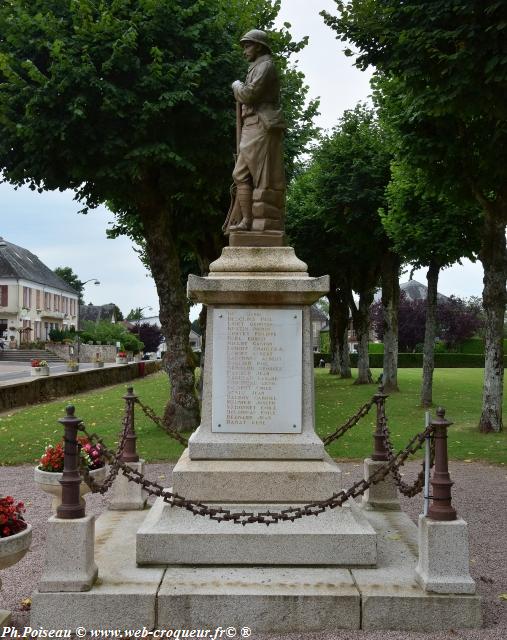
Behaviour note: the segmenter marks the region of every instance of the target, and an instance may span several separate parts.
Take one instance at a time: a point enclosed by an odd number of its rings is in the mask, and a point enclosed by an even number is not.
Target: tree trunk
[[[437,311],[437,292],[440,267],[435,261],[431,261],[428,270],[427,275],[428,289],[427,293],[426,310],[425,333],[423,353],[423,375],[421,391],[421,405],[429,408],[432,404],[432,393],[434,362],[434,350],[436,333]]]
[[[503,429],[502,415],[504,365],[503,334],[506,297],[507,255],[505,237],[506,225],[502,220],[502,216],[486,210],[484,235],[480,255],[484,270],[484,276],[483,303],[486,315],[485,330],[485,362],[482,412],[479,424],[480,431],[485,432],[499,431]],[[503,211],[503,221],[507,213]]]
[[[341,378],[348,379],[352,377],[352,374],[350,364],[349,335],[349,309],[347,304],[343,316],[345,320],[343,324],[343,330],[339,335],[338,353],[339,365],[339,374]]]
[[[178,251],[170,227],[168,214],[163,208],[152,206],[140,206],[146,244],[146,252],[149,264],[158,292],[160,307],[159,315],[163,333],[166,341],[167,349],[164,359],[164,367],[170,379],[171,385],[171,395],[164,412],[164,420],[165,424],[179,431],[188,431],[196,428],[199,423],[199,405],[195,390],[194,367],[194,357],[189,344],[189,336],[190,328],[188,303],[185,288],[182,279]]]
[[[353,384],[369,384],[373,382],[372,375],[369,366],[369,355],[368,351],[370,322],[369,314],[371,305],[373,301],[373,292],[369,291],[360,293],[359,302],[357,308],[354,302],[352,309],[354,329],[358,340],[358,376]]]
[[[381,274],[382,282],[383,339],[384,348],[383,365],[383,384],[386,392],[399,391],[397,375],[398,363],[398,315],[400,291],[399,280],[399,274],[400,262],[399,258],[396,254],[389,252],[383,261]]]
[[[328,295],[329,302],[330,330],[330,350],[331,360],[330,373],[334,375],[339,375],[343,378],[350,378],[351,376],[348,340],[349,308],[340,290],[338,290],[331,279],[330,293]]]

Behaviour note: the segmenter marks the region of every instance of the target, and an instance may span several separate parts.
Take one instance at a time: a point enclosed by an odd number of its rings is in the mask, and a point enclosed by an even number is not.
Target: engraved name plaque
[[[213,350],[214,368],[212,386],[212,431],[235,433],[302,433],[302,310],[244,308],[240,309],[213,309]]]

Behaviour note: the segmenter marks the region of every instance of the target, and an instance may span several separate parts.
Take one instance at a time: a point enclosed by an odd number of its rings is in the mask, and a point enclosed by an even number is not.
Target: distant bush
[[[369,355],[370,354],[383,354],[384,352],[384,347],[383,343],[369,343],[368,348]]]
[[[440,368],[484,368],[484,356],[479,354],[441,353],[435,353],[435,367]],[[423,355],[420,353],[398,353],[398,368],[422,368],[423,362]],[[383,368],[383,356],[380,354],[371,354],[369,360],[371,368]],[[351,354],[351,367],[357,367],[357,354]],[[507,360],[507,356],[504,356],[504,367]]]
[[[52,329],[49,333],[49,339],[53,342],[58,342],[56,343],[67,341],[72,341],[76,338],[76,333],[74,329]]]
[[[87,343],[91,342],[105,344],[115,344],[120,341],[121,348],[134,353],[137,353],[143,349],[144,345],[135,335],[128,331],[124,325],[119,323],[111,323],[107,321],[103,321],[96,323],[88,321],[84,323],[83,329],[80,333],[81,341]]]

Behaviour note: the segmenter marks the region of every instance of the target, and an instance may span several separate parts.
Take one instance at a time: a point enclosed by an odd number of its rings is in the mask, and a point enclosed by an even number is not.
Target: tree
[[[126,318],[127,321],[138,321],[144,318],[143,310],[141,307],[137,307],[130,310]]]
[[[330,343],[334,360],[339,352],[335,345],[348,345],[346,338],[350,308],[359,344],[357,384],[372,382],[369,370],[368,346],[369,334],[369,310],[380,274],[382,260],[389,249],[389,244],[383,229],[378,211],[385,203],[385,189],[389,181],[391,156],[386,147],[384,136],[373,111],[359,104],[355,109],[346,112],[330,135],[323,138],[313,154],[312,162],[305,173],[298,177],[290,191],[288,223],[290,234],[302,256],[322,273],[329,273],[331,278],[330,295]],[[359,294],[358,304],[352,292]]]
[[[163,336],[160,328],[155,324],[145,322],[137,325],[129,330],[137,336],[144,344],[144,350],[147,352],[156,352],[162,341]]]
[[[452,296],[449,299],[439,302],[437,311],[438,315],[438,330],[440,338],[448,349],[454,350],[460,345],[468,339],[476,335],[479,330],[483,325],[483,319],[481,316],[481,310],[475,306],[471,306],[465,300]]]
[[[439,300],[437,304],[435,328],[435,334],[448,350],[455,350],[466,340],[476,335],[483,323],[480,311],[476,306],[471,306],[464,300],[452,296],[447,299]],[[412,300],[402,291],[400,295],[399,313],[398,314],[399,344],[401,352],[412,352],[426,349],[425,339],[428,308],[425,300]],[[371,310],[371,321],[373,330],[379,339],[383,339],[384,326],[382,305],[380,301],[373,304]],[[434,351],[435,340],[432,347]]]
[[[339,231],[342,240],[331,248],[342,277],[349,285],[347,302],[351,310],[354,328],[358,339],[358,376],[355,384],[364,384],[372,381],[369,365],[368,349],[369,335],[369,311],[380,275],[382,261],[389,249],[389,243],[383,229],[378,211],[385,203],[385,189],[389,181],[391,156],[386,144],[385,136],[372,110],[359,104],[354,110],[346,111],[332,135],[322,142],[318,155],[319,170],[318,193],[323,208],[325,220],[324,231]],[[355,291],[359,297],[357,304],[351,290]]]
[[[485,368],[483,402],[480,430],[502,430],[503,368],[503,344],[502,335],[506,302],[507,252],[505,237],[507,217],[507,66],[505,2],[476,3],[465,0],[408,0],[401,3],[397,0],[335,0],[340,13],[337,17],[324,12],[325,22],[336,31],[341,39],[351,42],[358,50],[356,65],[363,69],[371,65],[376,68],[374,76],[382,81],[383,99],[389,102],[390,123],[397,136],[400,156],[427,174],[430,183],[437,185],[452,199],[468,207],[473,201],[480,206],[483,214],[482,242],[479,255],[484,267],[483,301],[487,319],[485,330]]]
[[[326,229],[325,233],[327,211],[322,205],[318,184],[320,168],[318,157],[318,150],[314,150],[312,161],[301,169],[290,185],[288,192],[286,227],[290,242],[299,257],[308,264],[310,274],[316,277],[327,273],[330,277],[330,290],[327,297],[329,302],[330,346],[331,361],[330,374],[335,375],[339,374],[342,378],[352,378],[348,346],[349,305],[348,301],[353,292],[346,278],[346,270],[337,262],[335,252],[343,238],[338,229]]]
[[[434,347],[437,329],[437,290],[440,270],[465,257],[474,260],[476,256],[481,219],[477,206],[458,206],[447,198],[445,194],[434,190],[422,172],[412,168],[405,163],[395,162],[392,167],[392,178],[387,190],[388,209],[381,214],[384,227],[399,255],[416,267],[428,267],[427,277],[428,287],[426,302],[425,329],[423,359],[423,376],[421,388],[421,404],[425,407],[432,406],[432,397],[434,362]]]
[[[164,415],[167,424],[183,430],[196,427],[199,421],[199,408],[194,389],[194,361],[188,339],[189,330],[188,307],[180,260],[183,250],[196,252],[204,269],[220,247],[217,238],[225,210],[234,148],[234,109],[230,86],[231,80],[244,76],[245,69],[238,38],[253,25],[270,27],[279,9],[279,0],[114,0],[69,2],[13,0],[0,6],[0,163],[5,179],[15,185],[27,184],[33,189],[73,189],[85,212],[105,202],[115,214],[118,224],[113,233],[124,233],[141,242],[141,249],[154,278],[160,301],[160,318],[167,345],[165,368],[171,380],[171,398]],[[285,28],[274,34],[275,52],[288,56],[298,51],[306,42],[293,43]],[[284,96],[304,118],[311,112],[294,92],[303,88],[295,70],[287,71],[294,88]],[[288,136],[288,145],[305,138],[306,131],[296,131],[297,136]],[[281,66],[290,67],[281,57]]]
[[[83,293],[84,286],[77,275],[74,272],[71,267],[58,267],[54,269],[54,273],[62,279],[74,289],[78,295],[78,304],[84,304]]]

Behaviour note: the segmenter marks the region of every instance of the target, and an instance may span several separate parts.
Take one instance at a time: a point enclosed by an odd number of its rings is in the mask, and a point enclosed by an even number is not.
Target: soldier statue
[[[282,237],[284,224],[285,190],[286,186],[283,159],[283,134],[286,126],[280,106],[280,84],[278,74],[271,56],[271,49],[266,32],[259,30],[251,30],[240,39],[246,59],[250,62],[245,82],[234,81],[232,87],[237,104],[239,134],[237,154],[233,176],[234,184],[232,190],[233,196],[229,213],[224,226],[224,233],[254,231],[262,233],[267,232]]]

